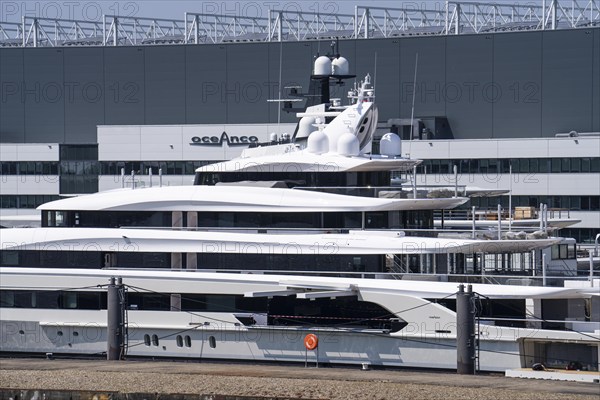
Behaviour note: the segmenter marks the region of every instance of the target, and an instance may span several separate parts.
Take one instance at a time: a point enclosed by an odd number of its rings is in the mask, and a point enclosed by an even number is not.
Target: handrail
[[[547,0],[545,10],[541,5],[517,4],[498,1],[494,2],[447,1],[443,7],[421,6],[416,1],[414,5],[399,8],[356,6],[353,13],[345,14],[333,9],[299,11],[270,9],[261,15],[251,16],[239,11],[234,14],[217,14],[185,12],[183,19],[173,19],[131,16],[104,15],[98,20],[75,20],[22,16],[20,21],[0,21],[0,46],[37,47],[78,46],[114,46],[188,44],[235,42],[285,42],[341,38],[350,39],[391,38],[411,36],[482,34],[522,31],[537,31],[567,29],[586,29],[600,26],[600,0]]]

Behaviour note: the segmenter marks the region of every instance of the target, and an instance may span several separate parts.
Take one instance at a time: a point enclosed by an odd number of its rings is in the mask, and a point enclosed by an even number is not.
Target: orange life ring
[[[309,350],[313,350],[317,348],[318,344],[318,337],[314,334],[307,334],[304,339],[304,344],[306,349]]]

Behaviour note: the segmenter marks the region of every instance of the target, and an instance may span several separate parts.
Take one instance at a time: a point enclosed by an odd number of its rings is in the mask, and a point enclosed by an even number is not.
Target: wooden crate
[[[516,220],[531,219],[535,218],[535,207],[515,207],[515,215],[514,217]]]

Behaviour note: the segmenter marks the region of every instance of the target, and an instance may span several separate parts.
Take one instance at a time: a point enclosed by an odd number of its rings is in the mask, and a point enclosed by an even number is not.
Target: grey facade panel
[[[220,83],[223,96],[222,100],[227,108],[226,123],[251,123],[268,121],[269,115],[267,101],[269,97],[267,88],[277,84],[277,79],[269,80],[269,44],[260,43],[258,44],[233,44],[227,46],[227,62],[224,67],[227,72],[226,81]]]
[[[356,76],[359,81],[363,79],[367,73],[371,75],[372,81],[375,85],[377,106],[381,117],[388,115],[399,115],[400,111],[400,106],[399,102],[400,94],[400,46],[398,40],[386,39],[379,39],[370,41],[356,41],[356,54],[359,56],[349,61],[355,63]],[[350,88],[350,83],[342,88],[347,92]],[[340,97],[345,98],[345,93]]]
[[[398,100],[400,104],[400,118],[410,118],[412,111],[413,91],[414,89],[415,116],[446,116],[446,38],[440,37],[422,39],[414,38],[400,40],[400,72],[401,80]],[[418,60],[416,86],[415,85],[415,69],[418,53]]]
[[[0,139],[4,142],[36,142],[91,143],[96,142],[96,124],[277,123],[279,103],[267,103],[267,99],[278,97],[281,47],[283,51],[281,75],[283,86],[299,85],[307,93],[314,55],[330,53],[330,40],[305,42],[269,43],[235,43],[212,45],[117,47],[0,49],[0,80],[2,87],[0,118]],[[600,130],[600,28],[571,30],[434,37],[401,37],[393,39],[340,40],[340,53],[350,61],[350,73],[357,73],[359,81],[368,72],[374,75],[375,52],[377,56],[376,86],[381,122],[391,118],[410,118],[415,57],[419,53],[415,117],[448,116],[455,138],[524,137],[552,136],[559,132]],[[332,88],[332,96],[344,98],[353,81],[348,81],[346,86]],[[295,121],[295,115],[281,113],[282,122]],[[96,101],[96,83],[103,89],[100,100]],[[12,82],[18,86],[16,94]]]
[[[493,35],[473,35],[471,36],[451,36],[446,39],[446,83],[445,88],[446,112],[455,137],[467,139],[476,138],[487,138],[494,137],[493,124],[493,100],[495,99],[493,77]]]
[[[592,93],[593,71],[592,67],[594,36],[583,30],[560,31],[549,31],[544,33],[543,46],[542,75],[542,122],[543,136],[553,136],[558,133],[574,131],[587,132],[592,131]]]
[[[145,48],[139,47],[102,48],[104,55],[105,116],[105,123],[111,125],[128,124],[132,125],[139,124],[145,124],[145,79],[144,56]]]
[[[542,33],[535,32],[527,35],[509,33],[494,36],[494,89],[497,97],[493,102],[494,111],[493,118],[493,127],[494,137],[542,137],[541,123],[542,113],[542,98],[541,66],[542,58]]]
[[[185,70],[186,78],[185,86],[186,114],[186,123],[195,124],[214,124],[223,123],[226,119],[226,105],[222,98],[221,88],[226,79],[226,50],[225,46],[204,45],[186,46],[186,66]]]
[[[145,124],[176,124],[186,120],[185,89],[186,68],[185,57],[185,46],[152,46],[145,49]]]
[[[23,62],[24,50],[20,49],[10,49],[2,52],[0,59],[0,142],[25,142],[25,108],[23,100]]]
[[[593,131],[600,132],[600,29],[595,29],[593,33],[594,33],[594,37],[593,50],[594,55],[593,68],[593,97],[594,99],[592,105]]]
[[[96,126],[104,123],[105,114],[104,109],[105,96],[104,79],[104,53],[92,48],[65,48],[64,53],[64,70],[65,88],[64,93],[65,115],[65,142],[70,143],[96,143]]]
[[[64,114],[65,110],[64,81],[64,66],[63,61],[64,49],[43,48],[25,52],[23,65],[24,77],[24,83],[25,129],[25,142],[65,142],[65,121]]]

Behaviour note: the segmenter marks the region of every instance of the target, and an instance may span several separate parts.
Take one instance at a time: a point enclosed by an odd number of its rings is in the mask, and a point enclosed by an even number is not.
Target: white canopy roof
[[[421,160],[375,155],[346,156],[335,154],[317,155],[304,150],[297,150],[291,145],[287,145],[291,151],[280,153],[282,146],[268,146],[264,148],[264,155],[260,154],[262,148],[247,150],[252,150],[247,157],[241,157],[231,160],[199,167],[195,172],[355,172],[378,171],[406,171],[421,163]],[[270,153],[277,152],[275,155]]]
[[[125,252],[161,252],[202,253],[287,254],[354,255],[367,254],[482,253],[525,252],[559,243],[560,239],[512,240],[478,240],[405,236],[403,232],[395,231],[352,231],[348,234],[328,233],[310,233],[299,231],[280,231],[280,233],[249,233],[237,231],[189,231],[158,229],[67,228],[40,228],[34,229],[17,228],[3,231],[0,242],[0,248],[7,250],[82,251]]]
[[[81,286],[95,286],[101,283],[106,283],[110,277],[122,277],[125,284],[138,284],[149,290],[164,291],[175,290],[180,293],[214,293],[243,295],[249,291],[281,290],[292,288],[299,290],[306,289],[334,290],[344,291],[350,288],[360,294],[375,293],[403,295],[429,299],[450,298],[458,291],[458,283],[442,282],[391,280],[273,275],[212,273],[202,272],[117,270],[77,270],[55,269],[18,268],[2,267],[0,271],[3,287],[19,288],[25,282],[29,285],[35,284],[38,289],[46,287],[51,290],[59,289],[51,282],[60,281],[65,288]],[[489,298],[509,298],[513,299],[540,298],[583,298],[592,296],[598,289],[593,287],[581,288],[564,288],[525,286],[480,284],[473,284],[473,291]]]
[[[221,186],[185,186],[159,187],[136,189],[120,189],[101,192],[94,194],[64,199],[43,204],[37,209],[42,210],[104,211],[108,210],[119,211],[202,211],[255,212],[346,212],[445,209],[453,208],[467,202],[468,198],[430,199],[387,199],[340,195],[316,191],[296,190],[284,188],[274,188],[219,185]]]

